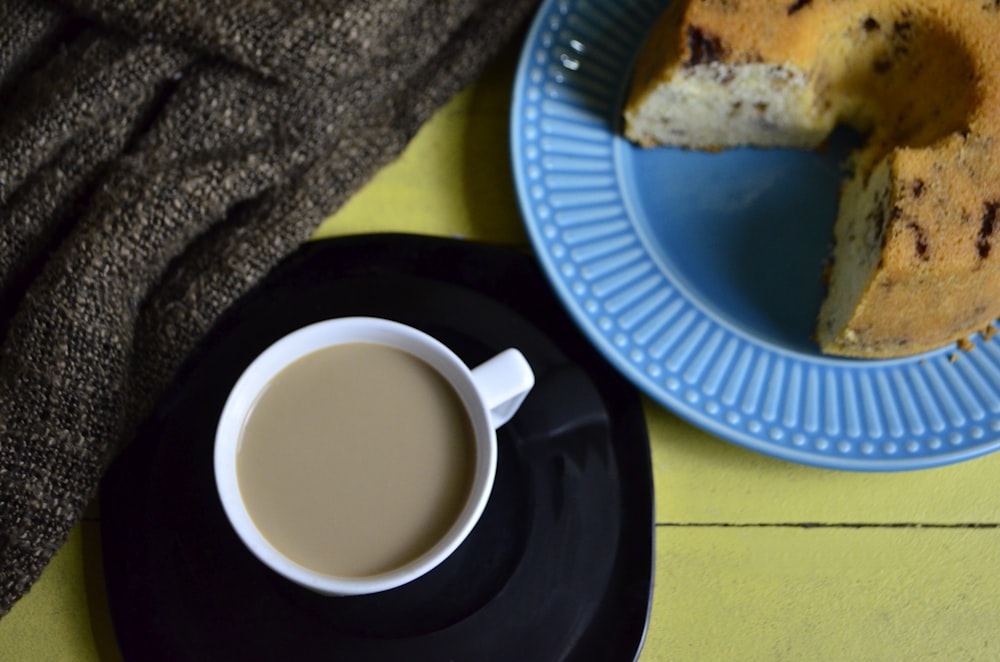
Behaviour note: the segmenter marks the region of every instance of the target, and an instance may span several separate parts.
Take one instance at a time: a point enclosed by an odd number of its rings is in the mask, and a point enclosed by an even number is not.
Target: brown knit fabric
[[[127,440],[169,382],[180,363],[225,308],[301,242],[379,168],[398,154],[431,111],[472,79],[525,22],[534,0],[235,0],[215,2],[120,0],[7,0],[0,4],[0,385],[0,614],[5,613],[36,579],[82,513],[113,453]]]

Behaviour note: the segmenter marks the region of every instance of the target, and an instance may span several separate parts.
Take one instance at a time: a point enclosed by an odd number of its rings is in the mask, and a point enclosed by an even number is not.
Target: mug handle
[[[472,378],[489,412],[492,424],[495,430],[508,422],[516,412],[534,385],[534,374],[528,362],[521,352],[513,347],[498,354],[471,370]]]

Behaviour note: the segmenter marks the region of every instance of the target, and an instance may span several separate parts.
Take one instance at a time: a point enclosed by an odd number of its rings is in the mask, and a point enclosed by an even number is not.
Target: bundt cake
[[[853,126],[865,136],[863,146],[852,156],[851,173],[843,185],[834,232],[827,296],[821,307],[815,335],[824,354],[860,357],[895,357],[937,348],[988,328],[1000,311],[1000,0],[674,0],[653,29],[638,58],[624,114],[626,137],[643,146],[666,145],[713,150],[739,146],[812,148],[820,145],[838,123]]]

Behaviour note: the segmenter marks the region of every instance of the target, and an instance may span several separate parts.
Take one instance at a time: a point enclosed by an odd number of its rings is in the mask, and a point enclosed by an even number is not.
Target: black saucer
[[[183,369],[175,385],[133,443],[117,459],[101,485],[102,550],[112,621],[125,660],[632,660],[638,655],[646,628],[652,588],[653,540],[653,492],[648,440],[638,395],[592,348],[568,318],[530,256],[482,244],[412,236],[380,235],[308,243],[230,311]],[[321,319],[360,314],[394,318],[438,336],[472,365],[509,346],[518,346],[535,369],[537,385],[513,420],[500,430],[498,471],[494,491],[480,523],[453,556],[426,577],[394,590],[369,596],[337,598],[319,596],[287,582],[260,564],[230,530],[215,491],[211,459],[215,424],[230,387],[255,354],[289,331]]]

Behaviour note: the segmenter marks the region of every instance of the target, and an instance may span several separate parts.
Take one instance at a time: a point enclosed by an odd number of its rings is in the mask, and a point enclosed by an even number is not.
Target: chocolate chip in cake
[[[979,233],[977,237],[976,244],[977,250],[980,258],[985,259],[989,256],[993,243],[992,238],[997,229],[998,224],[1000,224],[1000,200],[988,201],[984,203],[984,213]]]
[[[870,16],[862,23],[863,29],[867,32],[873,32],[879,30],[881,26],[877,20]]]
[[[909,53],[908,43],[912,42],[914,29],[912,19],[912,12],[908,10],[902,13],[901,18],[894,22],[892,31],[893,43],[892,52],[898,55],[905,55]]]
[[[911,35],[913,26],[910,20],[911,12],[904,12],[902,18],[894,22],[893,27],[893,34],[902,39],[908,39]]]
[[[920,179],[915,179],[911,186],[911,190],[914,198],[919,198],[923,193],[925,189],[925,182]]]
[[[735,79],[736,73],[733,67],[722,65],[713,68],[713,76],[720,85],[727,85]]]
[[[706,32],[699,27],[691,24],[687,29],[688,47],[690,54],[684,65],[688,67],[718,61],[725,52],[720,39],[716,36]]]
[[[911,230],[915,233],[915,250],[916,254],[921,261],[929,261],[927,237],[924,229],[918,224],[914,222],[908,222],[905,227]]]
[[[788,7],[787,12],[789,16],[795,13],[804,8],[811,3],[811,0],[797,0],[793,4]]]
[[[887,55],[883,55],[875,60],[873,63],[873,68],[876,73],[883,74],[889,71],[892,65],[892,61]]]

